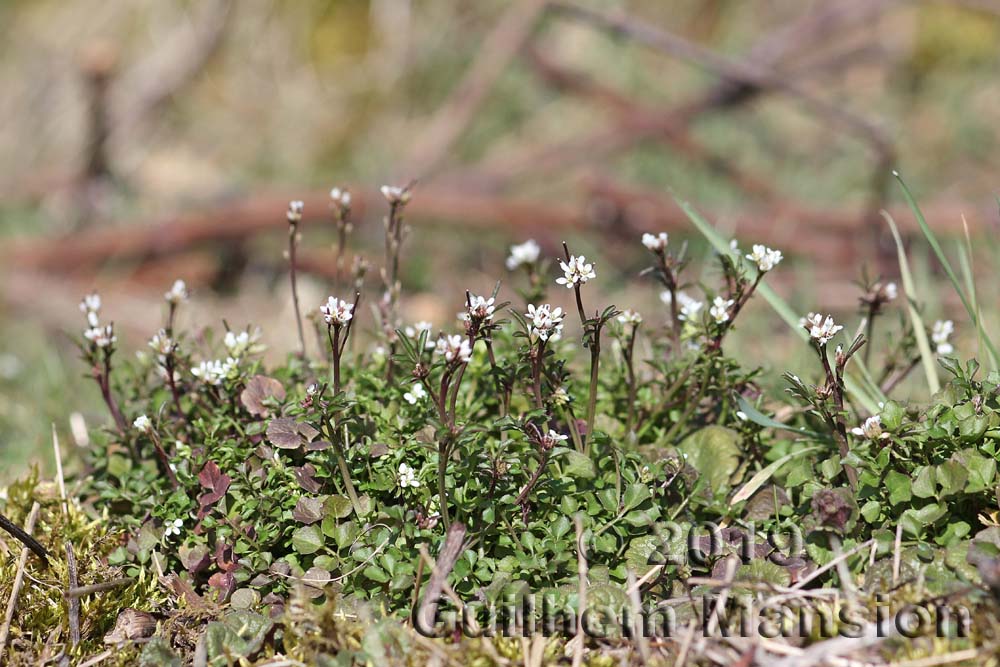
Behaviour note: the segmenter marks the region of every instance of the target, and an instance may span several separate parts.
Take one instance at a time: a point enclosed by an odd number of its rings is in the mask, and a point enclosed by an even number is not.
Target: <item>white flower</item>
[[[640,313],[627,309],[618,314],[617,320],[619,323],[624,324],[638,325],[643,321]]]
[[[891,301],[896,299],[898,295],[898,288],[896,282],[889,282],[883,288],[885,296],[887,300]]]
[[[412,326],[405,326],[404,333],[409,337],[414,338],[418,337],[421,332],[426,331],[430,332],[433,328],[433,323],[426,321],[418,321]]]
[[[100,294],[94,292],[84,296],[79,305],[80,311],[88,315],[91,313],[98,314],[102,305]]]
[[[831,315],[824,318],[823,314],[814,313],[809,313],[806,317],[800,319],[800,325],[808,330],[811,338],[817,341],[821,346],[827,344],[844,326],[836,325]]]
[[[179,536],[184,523],[182,519],[178,518],[171,521],[168,521],[165,526],[164,538],[167,539],[173,536]]]
[[[771,249],[761,244],[756,244],[752,246],[752,253],[747,255],[746,258],[754,262],[757,266],[760,272],[764,273],[769,271],[775,267],[783,258],[782,253],[778,250]]]
[[[579,256],[571,256],[568,263],[560,261],[560,266],[564,273],[563,277],[557,278],[556,282],[569,288],[573,288],[578,283],[582,285],[592,279],[597,278],[592,264],[586,262],[585,256],[581,255]]]
[[[733,300],[727,300],[721,297],[716,296],[710,309],[709,313],[716,323],[721,324],[727,322],[730,318],[729,309],[734,305],[735,301]]]
[[[864,437],[871,440],[886,439],[890,437],[890,434],[883,432],[879,415],[874,415],[865,420],[861,426],[851,429],[851,433],[857,436]]]
[[[687,321],[696,319],[699,313],[703,307],[704,303],[690,297],[685,292],[678,292],[677,297],[678,303],[682,306],[677,317],[682,321]]]
[[[453,335],[440,338],[437,342],[436,349],[437,353],[443,355],[449,363],[457,359],[463,363],[468,363],[471,359],[472,350],[468,340],[460,335]]]
[[[344,325],[353,318],[353,304],[347,302],[330,296],[325,304],[320,307],[320,311],[328,325],[340,326]]]
[[[166,355],[172,352],[174,345],[173,341],[164,329],[160,329],[150,340],[148,344],[150,348],[159,353],[159,355]]]
[[[104,327],[97,326],[87,329],[84,333],[84,337],[100,348],[109,348],[117,342],[117,338],[114,333],[113,326],[110,324]]]
[[[349,208],[351,203],[351,194],[346,189],[342,189],[338,187],[331,188],[330,195],[331,201],[342,210]]]
[[[737,256],[740,255],[740,250],[738,245],[738,241],[735,239],[731,239],[729,245],[731,253]]]
[[[406,204],[410,198],[410,192],[405,188],[396,186],[382,185],[380,191],[383,196],[390,205]]]
[[[427,394],[421,383],[414,383],[410,391],[405,393],[403,397],[409,404],[413,405],[425,398]]]
[[[173,284],[170,290],[163,295],[167,303],[175,305],[187,300],[189,297],[189,293],[187,289],[186,284],[183,280],[177,279]]]
[[[538,260],[540,253],[540,247],[534,240],[531,239],[521,244],[511,246],[510,251],[510,255],[506,260],[506,266],[508,270],[513,270],[522,265],[529,265],[534,264]]]
[[[143,414],[136,418],[133,423],[134,427],[141,432],[145,433],[149,433],[152,429],[152,423],[147,415]]]
[[[224,343],[231,357],[238,358],[243,356],[248,353],[255,353],[261,350],[262,346],[258,345],[261,334],[260,328],[256,328],[252,333],[246,330],[236,333],[232,331],[227,331],[224,338]]]
[[[653,252],[660,252],[664,250],[668,243],[668,235],[665,231],[658,234],[644,233],[642,236],[642,244],[649,250]]]
[[[398,470],[397,481],[398,485],[402,488],[416,488],[420,486],[420,482],[416,478],[415,470],[405,463],[400,463]]]
[[[747,421],[748,417],[746,413],[742,411],[737,411],[736,410],[735,415],[739,420],[743,421]]]
[[[940,355],[952,354],[955,348],[950,344],[949,339],[954,331],[954,325],[952,320],[938,320],[933,325],[931,337],[936,346],[936,353]]]
[[[237,368],[238,364],[236,359],[230,357],[225,360],[213,360],[200,362],[198,366],[192,368],[191,374],[208,384],[218,386],[222,384],[224,380],[230,377]]]
[[[491,321],[495,308],[495,298],[491,297],[487,298],[470,293],[467,314],[470,317],[485,323]]]
[[[294,224],[301,221],[304,208],[303,202],[298,200],[289,201],[289,204],[286,216],[289,222]]]
[[[543,436],[540,444],[545,449],[550,449],[559,444],[568,440],[568,436],[559,433],[551,429]]]
[[[528,304],[528,312],[524,315],[528,320],[530,336],[532,340],[539,339],[543,341],[552,340],[557,340],[561,333],[564,314],[560,307],[553,308],[548,304],[537,306]]]

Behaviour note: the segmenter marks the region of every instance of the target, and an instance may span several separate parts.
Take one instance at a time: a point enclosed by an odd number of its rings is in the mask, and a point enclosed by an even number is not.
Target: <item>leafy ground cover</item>
[[[823,313],[796,314],[767,287],[767,274],[781,270],[782,252],[758,245],[742,249],[722,238],[687,205],[693,223],[716,248],[707,280],[694,280],[685,244],[662,233],[642,236],[650,263],[642,278],[662,299],[662,313],[640,315],[623,304],[599,303],[592,289],[602,270],[564,244],[564,257],[545,258],[532,240],[511,248],[507,276],[486,294],[456,294],[454,324],[401,322],[402,284],[409,188],[386,187],[385,254],[374,291],[366,289],[363,264],[323,304],[299,304],[295,279],[301,204],[289,207],[289,278],[295,304],[300,351],[277,366],[264,366],[258,328],[182,331],[175,322],[191,295],[179,280],[165,294],[165,318],[135,359],[126,358],[96,293],[83,298],[81,353],[112,418],[109,426],[93,433],[87,472],[67,501],[61,486],[29,479],[10,488],[2,510],[14,525],[27,525],[36,502],[35,534],[50,556],[20,566],[8,539],[0,582],[20,595],[8,651],[15,665],[58,656],[125,664],[371,664],[445,662],[456,664],[743,664],[781,659],[797,664],[894,658],[916,664],[982,664],[995,651],[1000,517],[997,501],[1000,373],[978,316],[974,284],[954,279],[991,368],[952,357],[953,322],[924,323],[902,250],[902,284],[870,279],[861,284],[856,332]],[[726,354],[726,340],[747,303],[758,296],[766,300],[814,352],[816,369],[806,378],[787,373],[785,395],[764,395],[760,368]],[[893,391],[909,374],[923,372],[934,395],[926,404],[893,401]],[[673,619],[671,633],[642,633],[629,624],[645,611]],[[334,189],[330,202],[345,243],[350,219],[350,194]],[[520,608],[485,637],[465,637],[490,626],[489,609]],[[563,625],[541,633],[548,610],[523,605],[529,595],[546,602]],[[732,624],[747,603],[758,606],[749,633]],[[448,612],[467,611],[462,627],[447,626]],[[370,309],[373,325],[357,324]]]

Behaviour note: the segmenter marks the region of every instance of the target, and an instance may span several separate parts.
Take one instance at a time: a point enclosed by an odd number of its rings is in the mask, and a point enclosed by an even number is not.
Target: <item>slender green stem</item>
[[[449,529],[451,522],[448,507],[447,498],[446,474],[449,452],[449,448],[446,443],[442,443],[439,447],[438,474],[437,479],[440,509],[445,531]]]

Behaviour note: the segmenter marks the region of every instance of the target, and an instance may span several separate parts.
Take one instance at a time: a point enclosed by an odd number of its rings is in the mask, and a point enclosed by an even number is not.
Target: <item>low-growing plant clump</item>
[[[507,279],[486,290],[455,295],[455,323],[403,322],[401,274],[410,188],[386,187],[385,258],[375,282],[362,262],[346,268],[351,196],[336,188],[331,194],[340,280],[323,304],[300,304],[295,273],[302,204],[289,206],[288,268],[297,321],[279,324],[296,332],[299,350],[277,366],[264,364],[260,328],[182,331],[176,317],[191,295],[180,279],[166,292],[166,319],[133,361],[125,358],[97,293],[84,297],[81,350],[113,420],[93,435],[80,502],[105,514],[107,534],[80,568],[90,580],[130,577],[122,606],[155,612],[161,630],[140,650],[147,664],[168,664],[201,650],[208,660],[267,660],[279,656],[310,662],[384,661],[413,652],[477,664],[569,658],[605,665],[599,646],[632,646],[628,660],[709,662],[777,651],[775,646],[722,641],[713,651],[690,652],[694,636],[716,637],[742,594],[764,605],[776,597],[811,619],[833,609],[836,617],[788,640],[790,652],[853,628],[862,636],[883,621],[877,612],[962,599],[974,613],[972,622],[920,627],[912,642],[872,643],[870,658],[902,650],[916,658],[996,646],[993,604],[984,587],[999,587],[1000,513],[997,500],[1000,372],[953,358],[951,321],[925,326],[903,263],[904,289],[882,279],[863,282],[856,334],[823,312],[796,317],[766,284],[784,258],[776,249],[724,242],[688,207],[692,219],[716,247],[710,281],[692,280],[687,247],[662,233],[641,236],[650,262],[642,280],[659,294],[663,310],[642,315],[623,304],[601,303],[594,287],[603,270],[564,243],[562,257],[545,258],[534,240],[510,248]],[[760,369],[727,355],[726,341],[750,299],[763,296],[815,352],[815,368],[803,377],[786,373],[788,397],[763,395]],[[566,620],[549,643],[531,643],[534,608],[508,620],[507,634],[526,639],[463,640],[431,612],[462,603],[479,611],[521,605],[528,593],[548,600]],[[588,625],[580,607],[636,611],[646,605],[677,614],[673,638],[651,646],[613,617]],[[950,376],[925,405],[893,401],[893,391],[921,365],[936,383],[938,367]],[[34,613],[26,654],[41,655],[47,637],[36,628],[63,624],[60,612]],[[106,609],[75,653],[83,656],[114,624]],[[12,520],[24,520],[31,497],[30,484],[6,502]],[[74,503],[64,539],[84,539],[83,512]],[[410,627],[469,646],[460,654],[405,629]],[[886,324],[900,301],[898,327]],[[471,626],[488,627],[491,619],[481,615]],[[359,323],[369,305],[374,323]]]

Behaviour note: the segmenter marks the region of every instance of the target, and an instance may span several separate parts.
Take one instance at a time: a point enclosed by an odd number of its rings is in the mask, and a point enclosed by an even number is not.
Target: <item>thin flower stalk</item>
[[[299,356],[305,358],[306,351],[304,333],[297,286],[297,248],[299,237],[298,226],[302,219],[303,205],[302,201],[291,201],[286,215],[289,225],[288,255],[291,289],[299,343]]]

